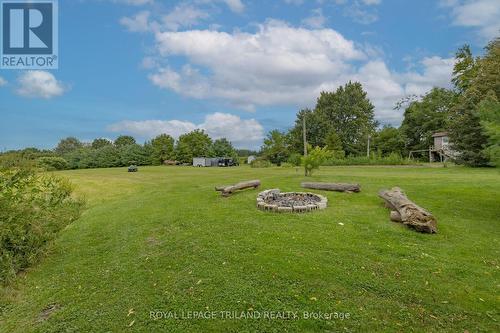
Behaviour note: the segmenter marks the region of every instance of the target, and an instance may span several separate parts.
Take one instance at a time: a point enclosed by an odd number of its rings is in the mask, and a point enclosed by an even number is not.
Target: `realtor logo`
[[[56,0],[41,0],[37,1],[21,0],[0,0],[1,33],[0,52],[1,59],[0,66],[1,69],[58,69],[58,9]]]

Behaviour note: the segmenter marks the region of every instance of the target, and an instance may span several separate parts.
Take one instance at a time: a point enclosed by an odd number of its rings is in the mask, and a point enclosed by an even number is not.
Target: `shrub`
[[[326,160],[332,156],[332,154],[327,147],[319,148],[321,147],[316,147],[313,149],[309,149],[310,151],[308,155],[302,158],[302,163],[305,169],[305,176],[311,176],[314,170],[319,168]]]
[[[258,159],[253,160],[250,164],[251,167],[254,168],[265,168],[273,166],[271,165],[273,164],[269,161],[265,159],[258,158]]]
[[[9,170],[0,170],[0,283],[4,284],[14,278],[16,273],[32,265],[43,253],[48,243],[53,240],[59,231],[78,217],[83,203],[71,197],[72,187],[68,181],[51,175],[36,174],[32,171],[11,169]]]
[[[59,157],[42,157],[38,159],[37,163],[38,167],[42,168],[48,171],[61,170],[67,169],[69,167],[69,163],[63,158]]]
[[[388,156],[384,157],[377,155],[372,155],[371,157],[363,156],[351,156],[344,158],[333,158],[326,161],[324,165],[336,166],[347,165],[405,165],[413,163],[407,159],[403,158],[400,154],[396,153],[392,153]]]
[[[292,153],[289,157],[287,162],[293,166],[296,167],[300,166],[302,162],[302,155],[297,153]]]

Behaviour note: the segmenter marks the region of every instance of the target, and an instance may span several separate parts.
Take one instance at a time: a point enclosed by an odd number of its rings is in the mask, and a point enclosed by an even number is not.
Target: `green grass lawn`
[[[399,167],[324,167],[311,178],[318,181],[357,182],[363,186],[360,194],[320,192],[329,198],[329,208],[304,215],[267,213],[257,210],[255,201],[258,190],[248,190],[224,199],[215,191],[213,186],[251,179],[261,179],[264,189],[299,190],[303,175],[292,168],[251,169],[246,167],[231,168],[143,167],[136,173],[127,173],[125,168],[59,172],[75,184],[77,194],[86,196],[88,206],[82,217],[63,231],[43,261],[20,276],[16,284],[3,293],[0,332],[306,332],[329,331],[365,332],[383,331],[420,332],[442,331],[457,332],[500,332],[500,172],[490,169]],[[402,187],[411,199],[433,213],[438,221],[438,235],[420,234],[389,220],[389,213],[377,196],[378,189],[392,187]],[[184,316],[213,310],[215,319],[153,319],[150,315],[151,310]],[[303,319],[305,312],[349,313],[349,319]],[[263,315],[260,319],[222,318],[219,311],[246,312]],[[264,314],[295,311],[299,318],[269,319]]]

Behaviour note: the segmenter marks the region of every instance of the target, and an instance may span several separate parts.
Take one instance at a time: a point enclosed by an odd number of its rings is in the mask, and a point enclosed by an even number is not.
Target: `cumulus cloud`
[[[205,11],[188,3],[181,3],[173,8],[170,12],[164,15],[155,15],[155,19],[152,19],[152,15],[150,11],[142,11],[131,17],[122,17],[119,22],[131,32],[145,32],[149,31],[156,32],[161,30],[176,31],[182,28],[190,27],[198,25],[204,20],[209,18],[211,16]]]
[[[184,56],[190,63],[177,70],[167,67],[159,70],[150,76],[151,81],[160,88],[170,89],[187,96],[199,98],[215,97],[226,100],[237,106],[251,109],[253,105],[293,104],[308,101],[311,93],[319,93],[320,84],[351,69],[347,61],[364,59],[365,54],[333,29],[310,30],[302,28],[295,28],[278,21],[270,21],[260,26],[256,33],[236,32],[231,33],[205,30],[195,30],[179,32],[165,32],[156,34],[157,48],[161,57]],[[202,72],[200,68],[207,69],[210,73]]]
[[[0,77],[0,87],[7,85],[7,82],[4,78]]]
[[[138,13],[133,17],[124,17],[120,19],[120,23],[128,29],[129,31],[134,32],[146,32],[150,30],[150,25],[149,21],[150,13],[149,11],[142,11]]]
[[[484,39],[491,39],[498,36],[500,33],[500,4],[498,0],[470,0],[462,1],[456,0],[452,1],[449,0],[440,2],[442,5],[451,9],[451,14],[454,25],[474,28],[478,29],[479,35]]]
[[[323,12],[321,8],[316,8],[318,9],[313,9],[311,12],[311,16],[308,17],[302,20],[302,23],[309,27],[314,28],[316,29],[321,28],[325,25],[326,21],[326,17],[323,14]]]
[[[423,94],[434,86],[449,87],[453,63],[453,59],[445,59],[438,57],[424,58],[418,65],[416,70],[401,73],[390,71],[385,62],[376,56],[374,60],[367,61],[367,54],[374,54],[371,50],[363,48],[348,40],[332,29],[319,29],[313,30],[292,27],[281,22],[271,21],[261,25],[255,33],[234,32],[230,33],[205,30],[193,30],[181,32],[156,33],[157,48],[160,57],[181,56],[188,62],[179,68],[159,67],[148,76],[151,82],[160,88],[173,91],[184,96],[200,99],[220,99],[245,110],[254,111],[257,106],[290,105],[297,107],[311,107],[321,91],[333,90],[351,80],[362,82],[376,108],[376,117],[383,123],[397,124],[401,119],[401,113],[392,109],[396,101],[408,94]]]
[[[31,71],[26,71],[18,77],[18,84],[17,93],[22,96],[32,98],[40,98],[49,99],[63,94],[67,89],[64,84],[57,80],[53,74],[46,71],[35,70]]]
[[[254,119],[242,119],[238,116],[230,114],[217,112],[206,116],[204,120],[201,124],[196,124],[191,122],[176,120],[156,120],[134,121],[124,121],[108,126],[108,130],[113,132],[126,133],[139,136],[145,138],[151,138],[162,133],[166,133],[176,138],[185,133],[198,129],[204,129],[213,139],[226,138],[232,142],[236,147],[256,147],[264,137],[264,129],[262,125]]]

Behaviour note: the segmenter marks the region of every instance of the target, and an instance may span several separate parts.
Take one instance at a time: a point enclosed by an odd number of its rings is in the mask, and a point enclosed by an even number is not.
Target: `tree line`
[[[167,134],[161,134],[143,144],[138,144],[133,136],[121,135],[113,141],[102,138],[96,138],[90,143],[83,142],[74,137],[68,137],[61,140],[53,150],[40,150],[33,148],[7,152],[0,155],[0,165],[7,166],[18,166],[24,164],[34,165],[50,170],[121,167],[131,165],[160,165],[167,161],[171,163],[192,163],[193,157],[220,157],[237,158],[238,154],[231,142],[224,138],[213,140],[202,130],[194,130],[179,137],[177,141],[171,136]]]
[[[324,148],[324,158],[343,159],[354,159],[367,153],[367,147],[370,141],[373,154],[380,157],[397,156],[407,156],[410,151],[429,149],[433,144],[432,134],[443,130],[449,133],[452,149],[457,153],[453,160],[457,163],[472,166],[500,166],[500,39],[496,38],[487,45],[483,56],[473,56],[469,46],[465,45],[456,52],[456,62],[454,66],[452,79],[453,89],[434,88],[422,96],[407,96],[396,104],[395,110],[404,110],[404,117],[400,127],[384,126],[380,128],[374,117],[374,107],[360,83],[351,81],[332,92],[322,92],[318,98],[314,109],[301,109],[297,114],[294,126],[287,131],[272,130],[268,133],[261,150],[264,158],[278,165],[285,162],[297,165],[304,150],[303,137],[304,119],[306,124],[307,141],[311,147]]]

